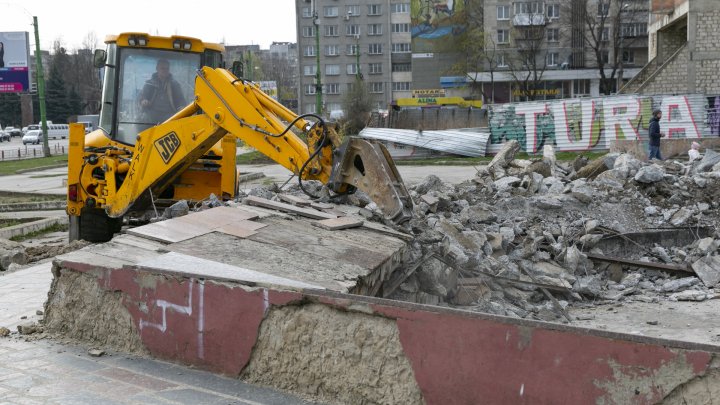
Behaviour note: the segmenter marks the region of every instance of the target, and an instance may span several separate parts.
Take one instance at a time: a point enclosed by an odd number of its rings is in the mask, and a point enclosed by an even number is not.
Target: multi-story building
[[[648,5],[646,0],[580,0],[566,1],[556,0],[542,1],[520,0],[484,0],[483,29],[488,36],[484,50],[486,58],[479,71],[467,73],[474,85],[480,88],[487,101],[501,102],[591,96],[613,93],[625,82],[633,77],[647,61],[647,37]]]
[[[652,0],[651,6],[649,62],[640,73],[623,91],[647,94],[700,93],[708,95],[710,107],[720,112],[720,91],[720,80],[717,75],[720,68],[720,42],[718,38],[720,22],[720,0]]]
[[[298,91],[299,113],[318,113],[328,116],[331,112],[343,110],[343,96],[353,85],[357,77],[361,75],[366,84],[375,109],[387,109],[393,98],[409,96],[412,79],[411,63],[410,0],[373,0],[367,1],[347,0],[296,0],[298,51]],[[318,90],[322,99],[322,111],[317,111],[316,105]],[[316,77],[319,64],[321,88],[317,88]]]

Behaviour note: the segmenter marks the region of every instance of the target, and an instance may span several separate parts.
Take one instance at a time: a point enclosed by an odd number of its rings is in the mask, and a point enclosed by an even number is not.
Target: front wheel
[[[79,220],[79,230],[75,230],[79,238],[91,242],[106,242],[111,240],[114,234],[120,232],[122,225],[122,217],[118,218],[111,218],[106,214],[104,210],[95,208],[86,208],[82,210]]]

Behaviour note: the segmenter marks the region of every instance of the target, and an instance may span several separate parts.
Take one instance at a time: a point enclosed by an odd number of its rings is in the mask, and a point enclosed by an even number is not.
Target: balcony
[[[540,13],[523,13],[521,14],[516,14],[513,18],[513,26],[542,26],[547,23],[545,15]]]

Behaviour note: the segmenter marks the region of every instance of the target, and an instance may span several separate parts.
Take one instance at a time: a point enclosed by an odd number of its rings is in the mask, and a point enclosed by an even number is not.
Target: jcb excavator
[[[106,38],[107,49],[94,52],[95,66],[105,68],[99,129],[86,135],[81,125],[72,126],[69,145],[67,210],[70,224],[70,240],[109,241],[122,225],[122,218],[151,209],[158,199],[202,201],[213,193],[225,200],[234,198],[238,191],[238,175],[236,167],[236,144],[241,140],[288,169],[298,177],[302,189],[302,180],[319,180],[335,193],[350,193],[358,189],[365,191],[381,209],[387,220],[399,223],[411,218],[412,201],[388,152],[383,145],[348,136],[344,141],[315,114],[297,115],[261,91],[257,85],[224,69],[221,46],[182,36],[162,37],[138,33],[124,33]],[[147,86],[152,85],[153,72],[160,67],[159,59],[169,67],[174,83],[166,98],[191,100],[161,122],[144,113],[141,100]]]

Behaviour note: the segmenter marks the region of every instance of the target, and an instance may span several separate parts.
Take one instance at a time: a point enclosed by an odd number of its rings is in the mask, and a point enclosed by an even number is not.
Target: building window
[[[411,44],[409,43],[393,43],[392,46],[392,53],[410,53],[411,51]]]
[[[508,5],[500,5],[498,6],[497,7],[497,20],[509,20],[510,18],[510,6]]]
[[[317,72],[316,65],[307,65],[303,66],[303,74],[306,76],[314,76],[316,73]]]
[[[498,54],[496,59],[497,65],[497,67],[508,67],[508,65],[506,61],[505,54]]]
[[[368,54],[373,55],[383,54],[382,48],[382,44],[376,43],[372,44],[369,44],[368,49]]]
[[[341,104],[337,103],[328,103],[327,106],[327,111],[342,111],[342,107]]]
[[[314,84],[309,84],[304,86],[305,89],[304,94],[307,95],[312,95],[316,94],[316,85]]]
[[[304,7],[303,9],[302,7],[302,18],[312,18],[313,16],[312,10],[308,7]]]
[[[306,104],[304,107],[305,113],[307,114],[311,114],[316,112],[316,106],[313,102],[313,104]]]
[[[373,36],[382,35],[382,24],[368,24],[368,33],[366,33],[370,36]]]
[[[346,69],[346,73],[349,75],[355,75],[358,73],[357,64],[347,64]]]
[[[368,7],[368,15],[371,16],[376,16],[381,15],[381,4],[369,4]]]
[[[410,24],[406,23],[399,23],[395,24],[392,24],[392,32],[395,33],[406,33],[410,32]]]
[[[559,29],[555,28],[548,28],[547,31],[547,41],[550,42],[558,42],[559,40]]]
[[[324,17],[338,17],[338,7],[336,6],[325,6],[324,9]]]
[[[560,17],[560,4],[548,4],[547,7],[547,17],[551,19],[559,19]]]
[[[369,87],[369,92],[372,93],[383,93],[384,91],[384,83],[382,82],[371,82]]]
[[[353,25],[355,24],[351,25],[346,25],[346,34],[347,36],[351,36],[360,35],[360,26],[358,25]]]
[[[325,46],[325,55],[328,56],[338,56],[339,54],[339,46],[337,45],[329,45]]]
[[[576,80],[573,80],[573,91],[575,96],[582,95],[588,95],[591,93],[590,88],[590,80],[586,79],[580,79]]]
[[[610,4],[608,3],[603,2],[599,2],[598,5],[598,16],[608,16],[609,12]]]
[[[335,75],[339,75],[340,73],[340,65],[330,64],[329,64],[325,66],[325,74],[329,76]]]
[[[339,90],[340,86],[338,83],[332,83],[330,84],[326,84],[326,89],[325,93],[328,94],[339,94]]]
[[[393,82],[392,85],[392,90],[395,91],[409,91],[410,89],[410,82]]]
[[[500,44],[505,44],[509,42],[509,30],[503,29],[499,30],[497,30],[497,43]]]
[[[601,51],[601,57],[600,55],[601,61],[604,65],[605,64],[609,63],[609,51],[605,50],[603,51]]]
[[[351,45],[347,45],[346,48],[346,54],[350,56],[353,56],[358,54],[359,47],[357,44],[353,44]]]
[[[647,35],[647,23],[641,22],[637,22],[633,23],[626,23],[621,25],[621,36],[626,38],[631,37],[643,36]]]
[[[546,58],[546,62],[547,66],[557,66],[558,64],[559,57],[559,53],[555,52],[548,52]]]
[[[605,42],[609,41],[609,27],[603,27],[601,31],[599,36],[601,41]]]
[[[315,46],[313,45],[303,46],[303,55],[307,57],[317,56],[316,55],[315,50]]]
[[[354,88],[354,82],[350,82],[352,83],[346,83],[346,86],[347,92],[352,92]]]
[[[624,50],[622,54],[622,62],[626,64],[633,64],[635,63],[634,56],[634,51],[632,50]]]
[[[368,73],[371,74],[381,74],[382,72],[382,63],[370,63]]]
[[[521,3],[514,3],[514,12],[517,16],[517,14],[544,14],[543,6],[543,2],[523,2]]]
[[[391,13],[409,13],[410,9],[410,4],[408,3],[394,3],[392,4],[391,5]]]
[[[409,63],[392,63],[392,72],[410,72],[411,70],[411,64]]]
[[[325,26],[324,27],[324,33],[326,37],[332,37],[339,36],[339,32],[338,27],[337,25],[327,25]]]
[[[307,38],[308,37],[314,37],[315,33],[314,28],[314,26],[305,26],[303,27],[302,28],[302,36]]]

